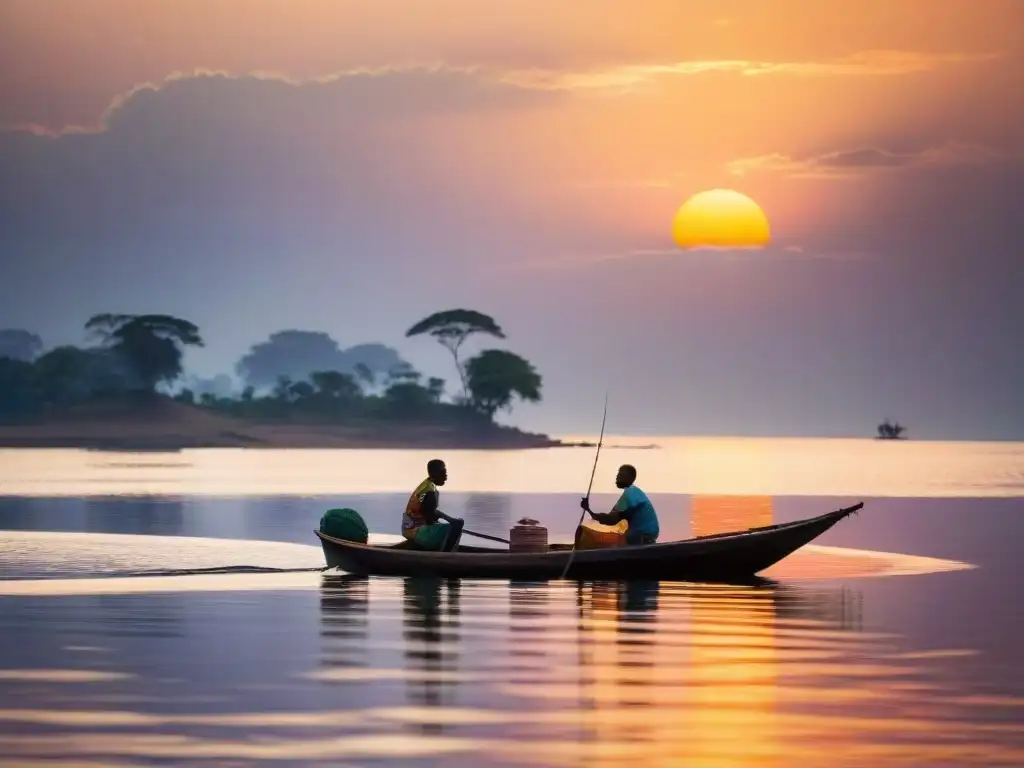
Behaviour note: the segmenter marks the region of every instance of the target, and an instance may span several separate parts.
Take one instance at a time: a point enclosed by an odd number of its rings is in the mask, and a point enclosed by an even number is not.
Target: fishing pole
[[[590,480],[585,498],[589,499],[595,475],[604,435],[607,414],[608,398],[607,390],[606,392],[601,429]],[[571,552],[561,576],[563,580],[570,569],[573,560],[576,548],[578,537],[574,535],[574,540]],[[587,510],[583,509],[576,530],[578,530],[583,522]]]

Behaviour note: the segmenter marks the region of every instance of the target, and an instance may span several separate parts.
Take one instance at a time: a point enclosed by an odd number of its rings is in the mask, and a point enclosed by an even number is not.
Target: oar
[[[510,540],[494,536],[484,534],[465,529],[461,532],[465,535],[475,536],[476,537],[510,545]]]
[[[596,452],[590,480],[587,492],[586,497],[588,500],[591,491],[602,444],[606,421],[608,398],[608,393],[606,392],[601,430]],[[574,557],[577,541],[577,537],[574,536],[574,540],[570,555],[561,576],[563,580],[570,569]],[[582,510],[577,529],[582,525],[587,510]]]

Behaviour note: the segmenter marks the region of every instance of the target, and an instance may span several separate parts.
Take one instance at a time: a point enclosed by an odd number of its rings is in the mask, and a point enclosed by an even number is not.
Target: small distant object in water
[[[892,422],[887,418],[877,427],[878,435],[878,439],[885,439],[889,440],[896,439],[906,439],[903,433],[906,431],[907,428],[897,422]]]

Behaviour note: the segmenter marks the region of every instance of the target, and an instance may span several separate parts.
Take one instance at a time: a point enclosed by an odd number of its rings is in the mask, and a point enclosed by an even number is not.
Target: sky
[[[608,431],[622,434],[871,435],[882,417],[898,418],[915,438],[1024,440],[1024,4],[1018,0],[721,0],[488,0],[288,0],[5,0],[0,6],[0,327],[30,328],[49,345],[84,342],[82,324],[94,312],[170,312],[199,324],[207,347],[186,357],[190,373],[227,373],[250,345],[285,327],[328,332],[344,346],[373,340],[391,344],[426,374],[457,380],[446,352],[428,339],[404,339],[404,330],[432,311],[463,306],[492,314],[507,332],[505,342],[472,341],[473,350],[502,345],[532,360],[544,379],[544,403],[519,407],[506,419],[533,430],[595,434],[606,390],[610,393]],[[727,187],[755,198],[771,221],[773,243],[761,252],[681,251],[671,241],[672,216],[690,194]]]

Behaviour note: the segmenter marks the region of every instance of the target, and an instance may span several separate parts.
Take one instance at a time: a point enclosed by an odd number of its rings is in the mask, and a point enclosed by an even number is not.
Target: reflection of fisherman
[[[447,477],[447,471],[444,462],[439,459],[433,459],[427,463],[428,477],[418,485],[409,498],[402,520],[402,533],[406,540],[414,544],[416,548],[431,551],[452,551],[457,547],[465,521],[450,517],[439,510],[439,487],[445,484]]]
[[[403,620],[404,634],[407,644],[405,655],[409,671],[423,673],[419,675],[413,674],[407,685],[407,694],[413,704],[429,707],[441,707],[445,705],[445,694],[456,682],[445,674],[457,666],[457,633],[459,610],[459,581],[445,580],[435,577],[409,577],[404,580]],[[445,717],[427,718],[420,726],[424,733],[439,734],[444,731]],[[441,601],[442,584],[447,586],[447,610],[442,610]],[[450,645],[451,635],[446,637],[445,628],[455,632],[455,643]],[[446,627],[445,616],[449,618]]]
[[[623,493],[609,513],[593,513],[589,505],[589,497],[584,497],[581,501],[581,508],[588,512],[596,522],[612,526],[624,520],[628,525],[625,537],[627,545],[637,545],[652,544],[657,541],[660,531],[658,518],[655,509],[646,494],[634,484],[638,472],[632,465],[624,464],[619,469],[616,476],[616,487],[623,489]],[[577,529],[577,537],[581,533]]]

